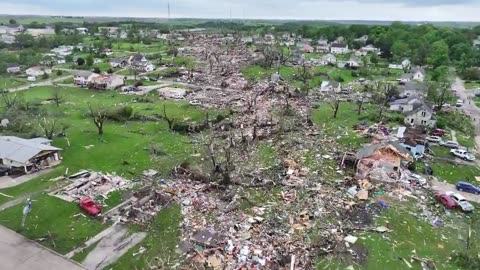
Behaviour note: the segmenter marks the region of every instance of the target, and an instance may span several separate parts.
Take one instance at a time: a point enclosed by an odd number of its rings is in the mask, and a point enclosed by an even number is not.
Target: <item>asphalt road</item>
[[[480,109],[478,108],[473,100],[469,100],[474,96],[474,93],[466,90],[464,83],[460,78],[457,78],[453,86],[455,87],[458,97],[464,101],[464,104],[461,109],[467,114],[471,117],[475,127],[475,142],[477,146],[476,149],[477,153],[480,153]]]
[[[31,241],[16,233],[1,226],[0,227],[0,269],[29,270],[85,270],[85,268],[40,245]]]

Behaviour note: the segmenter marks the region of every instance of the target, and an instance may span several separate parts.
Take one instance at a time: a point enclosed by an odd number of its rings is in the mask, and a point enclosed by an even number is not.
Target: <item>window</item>
[[[414,119],[412,119],[414,118],[410,119],[410,123],[413,124],[414,123]]]
[[[424,121],[423,119],[421,123],[423,124],[421,125],[423,125],[427,124],[426,123],[425,119]]]
[[[422,111],[422,117],[425,117],[426,116],[426,112],[424,111]]]

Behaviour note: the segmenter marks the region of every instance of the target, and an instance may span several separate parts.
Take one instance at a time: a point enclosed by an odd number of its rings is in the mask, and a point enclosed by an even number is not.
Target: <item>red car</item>
[[[82,198],[79,203],[81,209],[83,210],[90,215],[95,216],[99,215],[101,211],[101,205],[97,204],[89,197],[84,197],[86,198]]]
[[[443,137],[446,133],[446,131],[442,129],[436,129],[430,134],[434,136]]]
[[[453,199],[449,196],[445,194],[436,194],[435,196],[436,200],[442,204],[447,208],[449,209],[453,209],[457,207],[457,205]]]

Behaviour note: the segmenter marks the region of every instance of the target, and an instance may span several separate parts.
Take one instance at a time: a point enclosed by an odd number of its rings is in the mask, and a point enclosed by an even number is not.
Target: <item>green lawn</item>
[[[143,80],[139,80],[141,81],[143,86],[148,86],[157,85],[160,83],[156,81]],[[127,80],[126,83],[126,85],[134,85],[136,81],[134,80]]]
[[[64,170],[63,166],[60,166],[51,172],[38,178],[32,180],[10,188],[0,189],[0,192],[15,198],[25,195],[33,194],[37,192],[41,191],[50,187],[60,186],[64,185],[64,181],[60,180],[55,182],[49,180],[57,176],[63,174]],[[0,194],[0,204],[2,204],[13,199],[13,198],[2,196]]]
[[[106,228],[108,226],[83,215],[78,215],[81,211],[76,203],[68,203],[60,199],[45,195],[32,196],[33,203],[31,212],[27,218],[25,228],[21,228],[22,210],[25,204],[21,204],[8,209],[0,213],[0,224],[7,227],[60,253],[65,254],[77,247],[80,246],[87,240]]]
[[[20,86],[28,84],[27,80],[23,78],[19,78],[15,76],[0,76],[0,89],[11,88]]]
[[[466,215],[458,211],[443,210],[444,208],[432,200],[424,203],[433,210],[435,215],[439,215],[447,225],[436,228],[431,225],[429,220],[421,218],[421,210],[413,206],[418,202],[413,201],[405,202],[400,202],[389,199],[386,203],[390,208],[381,212],[375,220],[374,226],[384,226],[393,231],[383,234],[372,232],[353,232],[352,235],[359,237],[353,250],[362,249],[367,253],[363,263],[360,265],[340,254],[336,257],[324,257],[320,259],[316,269],[321,270],[344,270],[350,265],[354,265],[354,269],[377,270],[387,269],[391,270],[422,269],[419,263],[410,261],[410,257],[414,256],[425,259],[430,259],[435,262],[437,269],[450,270],[462,269],[451,258],[454,251],[464,251],[466,247],[465,241],[468,224],[474,224],[472,238],[474,242],[478,237],[479,223],[471,222],[478,219],[478,214]],[[383,200],[386,198],[375,198],[374,200]],[[411,267],[406,264],[403,259],[407,260]],[[472,253],[476,254],[474,249]]]
[[[148,263],[161,262],[154,259],[157,258],[161,258],[161,260],[170,262],[161,265],[158,269],[172,269],[178,257],[176,250],[180,236],[181,210],[179,205],[172,205],[158,213],[153,221],[150,225],[147,230],[148,235],[143,241],[131,249],[115,263],[107,267],[106,269],[124,270],[141,269],[147,269]],[[146,251],[142,255],[133,256],[133,253],[138,252],[140,247],[145,247]]]
[[[155,42],[150,45],[148,45],[140,43],[132,43],[124,41],[120,41],[122,42],[114,42],[112,48],[112,50],[116,51],[127,51],[131,52],[148,53],[158,53],[165,52],[167,49],[167,45],[162,42]]]
[[[436,161],[428,164],[432,167],[434,173],[432,174],[442,180],[444,180],[450,183],[454,184],[461,180],[470,182],[475,184],[479,184],[477,183],[474,177],[476,176],[480,176],[480,169],[475,166],[461,165],[457,165],[446,162],[440,161]]]
[[[466,81],[465,84],[465,88],[468,90],[479,90],[480,88],[480,81]]]
[[[92,90],[75,88],[62,88],[63,104],[58,108],[54,105],[40,105],[42,111],[57,112],[59,125],[67,125],[66,137],[54,137],[53,145],[62,148],[62,165],[52,173],[37,180],[30,181],[15,187],[4,189],[0,191],[10,196],[17,197],[27,194],[37,192],[56,184],[46,180],[63,174],[67,168],[70,173],[84,169],[88,169],[106,172],[115,172],[122,175],[129,179],[133,179],[146,169],[156,169],[167,176],[174,166],[186,160],[196,160],[191,155],[197,147],[191,143],[190,137],[169,131],[167,121],[128,121],[124,123],[109,121],[105,123],[104,134],[100,136],[92,120],[84,115],[88,112],[88,103],[95,107],[102,104],[109,106],[120,103],[132,106],[134,114],[149,116],[163,114],[163,105],[165,103],[169,117],[174,118],[179,122],[184,121],[198,122],[204,120],[206,111],[181,102],[162,101],[154,97],[150,98],[153,103],[142,103],[134,102],[133,97],[119,94],[113,91],[100,92]],[[36,87],[22,93],[24,99],[32,103],[38,103],[52,97],[53,89],[48,87]],[[0,196],[0,204],[12,199],[8,197]],[[38,127],[36,119],[32,118],[31,123],[34,128]],[[160,154],[152,155],[151,149],[156,149]],[[216,112],[210,111],[210,118],[216,117]],[[41,134],[37,129],[36,133],[41,136]]]

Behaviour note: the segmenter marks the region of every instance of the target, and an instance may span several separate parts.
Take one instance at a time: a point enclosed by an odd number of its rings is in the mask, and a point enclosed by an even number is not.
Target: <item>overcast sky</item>
[[[480,7],[480,0],[170,0],[171,11],[172,17],[209,18],[229,18],[231,13],[233,18],[297,19],[335,20],[406,20],[429,21],[479,21]],[[81,16],[143,17],[167,17],[167,6],[168,0],[0,0],[0,14],[7,14],[70,15]]]

